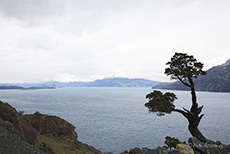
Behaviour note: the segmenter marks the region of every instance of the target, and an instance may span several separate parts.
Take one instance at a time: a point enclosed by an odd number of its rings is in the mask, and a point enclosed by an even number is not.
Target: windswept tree
[[[157,113],[158,116],[163,116],[161,115],[169,114],[172,112],[177,112],[181,114],[187,119],[189,123],[188,128],[191,134],[195,137],[204,142],[206,141],[206,139],[199,130],[198,127],[200,121],[204,115],[205,114],[201,114],[203,107],[204,106],[198,106],[196,94],[193,79],[198,77],[200,75],[204,75],[207,73],[206,72],[202,70],[203,66],[204,65],[200,62],[196,62],[198,61],[192,56],[188,55],[184,53],[175,53],[175,55],[170,59],[172,60],[165,65],[169,65],[169,67],[165,69],[165,74],[169,76],[170,76],[171,79],[175,79],[180,81],[181,83],[190,88],[192,100],[192,104],[190,109],[183,108],[183,109],[176,109],[173,103],[175,99],[177,99],[176,95],[173,93],[166,92],[165,94],[159,91],[154,91],[145,96],[149,100],[145,105],[149,110],[151,112]]]

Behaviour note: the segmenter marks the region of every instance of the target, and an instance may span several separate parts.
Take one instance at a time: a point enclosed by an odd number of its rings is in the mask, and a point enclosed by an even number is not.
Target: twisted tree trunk
[[[182,114],[188,121],[189,123],[188,130],[190,131],[191,135],[195,137],[201,141],[204,142],[207,140],[200,131],[199,132],[198,126],[200,122],[200,121],[204,115],[204,114],[199,115],[202,111],[203,106],[199,107],[198,106],[196,96],[196,94],[193,81],[191,77],[188,77],[189,84],[184,82],[184,80],[182,83],[187,86],[190,87],[191,91],[192,99],[192,105],[190,109],[190,110],[183,108],[183,110],[177,109],[173,109],[172,111],[178,112]],[[179,79],[180,81],[182,80],[180,79]]]
[[[196,137],[198,139],[203,142],[206,142],[206,139],[200,131],[199,132],[198,126],[202,117],[203,117],[203,113],[201,116],[198,116],[198,115],[191,112],[186,109],[182,110],[178,109],[173,109],[172,111],[181,113],[188,121],[189,122],[188,129],[192,136]],[[198,110],[202,110],[202,109],[203,106],[199,108],[198,108],[197,112]]]
[[[191,90],[192,100],[192,106],[190,110],[190,112],[188,112],[188,118],[187,118],[189,122],[189,126],[188,127],[190,132],[193,136],[198,138],[201,141],[205,142],[206,140],[206,139],[200,131],[199,132],[198,126],[200,122],[200,121],[204,115],[205,114],[198,115],[201,113],[203,106],[199,107],[198,106],[194,85],[192,78],[188,78],[189,80]]]
[[[200,131],[199,132],[198,125],[193,123],[189,122],[189,124],[188,128],[190,132],[192,135],[193,136],[200,140],[200,141],[205,142],[206,142],[206,139]]]

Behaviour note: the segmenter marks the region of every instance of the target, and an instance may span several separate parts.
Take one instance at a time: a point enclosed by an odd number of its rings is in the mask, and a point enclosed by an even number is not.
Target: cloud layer
[[[229,53],[230,45],[230,17],[230,2],[226,0],[221,1],[203,0],[196,0],[192,1],[182,0],[167,0],[163,1],[159,0],[147,0],[143,1],[135,0],[129,0],[125,1],[121,0],[114,1],[110,0],[84,0],[86,1],[74,0],[63,1],[59,0],[23,0],[19,1],[15,0],[0,0],[0,59],[1,63],[0,68],[1,75],[0,82],[37,82],[51,80],[69,81],[82,80],[90,80],[110,76],[141,77],[155,80],[164,81],[169,79],[162,73],[164,72],[165,64],[175,52],[184,52],[194,55],[197,59],[205,64],[206,68],[223,63],[230,57]]]

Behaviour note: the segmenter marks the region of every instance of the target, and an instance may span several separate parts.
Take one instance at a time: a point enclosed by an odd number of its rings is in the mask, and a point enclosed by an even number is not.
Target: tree
[[[169,67],[165,69],[165,74],[169,76],[170,76],[171,79],[175,79],[180,81],[181,83],[190,88],[191,92],[192,100],[192,105],[190,109],[190,110],[183,108],[183,110],[181,109],[176,109],[173,103],[175,99],[177,99],[176,95],[175,94],[166,92],[165,94],[159,91],[154,91],[145,96],[149,100],[145,105],[149,110],[151,112],[157,113],[158,116],[169,114],[172,112],[177,112],[181,114],[187,119],[189,123],[188,128],[191,134],[195,137],[204,142],[206,141],[206,139],[199,130],[198,127],[200,121],[204,115],[204,114],[199,115],[202,112],[203,106],[199,107],[197,101],[195,89],[193,79],[198,77],[200,75],[204,75],[207,73],[206,72],[202,70],[203,66],[204,65],[200,62],[196,62],[198,61],[192,56],[190,56],[184,53],[175,53],[170,62],[169,62],[165,64],[170,66]]]

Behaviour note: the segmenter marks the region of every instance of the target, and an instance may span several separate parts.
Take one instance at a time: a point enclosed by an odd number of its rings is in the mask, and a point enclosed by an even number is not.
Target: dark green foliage
[[[168,136],[165,137],[165,142],[164,143],[168,146],[163,146],[171,150],[172,148],[176,148],[176,145],[182,142],[178,140],[180,139]]]
[[[196,78],[200,75],[204,75],[206,74],[205,71],[202,70],[203,66],[204,65],[200,62],[196,62],[198,61],[192,56],[186,55],[188,54],[180,53],[174,53],[176,54],[172,57],[170,62],[166,63],[166,65],[170,65],[168,66],[170,67],[165,69],[165,74],[167,75],[171,75],[171,79],[177,79],[182,80],[188,77],[192,78]]]
[[[146,95],[147,100],[148,99],[150,100],[144,105],[149,108],[149,112],[156,112],[158,116],[161,116],[166,114],[166,113],[170,114],[171,112],[175,107],[173,103],[175,99],[177,99],[176,95],[173,93],[166,92],[165,94],[161,93],[163,92],[157,91],[156,90]]]

